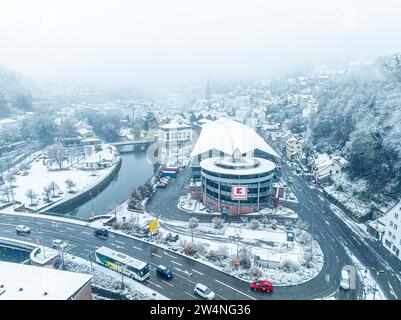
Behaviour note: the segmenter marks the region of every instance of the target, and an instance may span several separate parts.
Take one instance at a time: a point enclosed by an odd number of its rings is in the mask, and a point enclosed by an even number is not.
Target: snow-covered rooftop
[[[228,118],[222,118],[215,121],[206,123],[203,127],[200,135],[191,155],[193,157],[213,149],[221,151],[231,156],[237,148],[242,153],[246,153],[258,149],[274,156],[279,157],[277,153],[266,143],[264,139],[257,134],[253,129],[247,126]]]
[[[0,268],[1,272],[0,283],[0,300],[67,300],[77,293],[87,282],[91,280],[92,275],[64,271],[48,268],[0,261]]]

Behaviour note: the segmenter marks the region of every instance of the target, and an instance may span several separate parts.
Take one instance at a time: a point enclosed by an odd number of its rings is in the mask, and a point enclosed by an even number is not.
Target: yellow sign
[[[152,234],[158,227],[158,219],[155,219],[151,221],[149,225],[149,230]]]

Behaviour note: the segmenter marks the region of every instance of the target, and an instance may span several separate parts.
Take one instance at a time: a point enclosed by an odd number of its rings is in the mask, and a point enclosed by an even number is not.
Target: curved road
[[[342,267],[353,264],[350,254],[357,258],[371,273],[374,278],[379,284],[388,299],[401,299],[401,262],[392,255],[377,241],[359,235],[331,209],[331,202],[309,181],[305,177],[294,174],[284,162],[282,174],[285,179],[291,177],[293,181],[292,190],[299,200],[299,204],[287,203],[287,207],[295,210],[303,220],[310,224],[310,231],[315,239],[319,242],[325,257],[325,264],[320,274],[312,280],[297,287],[298,292],[304,292],[305,297],[310,296],[312,292],[322,297],[338,285],[339,277]],[[188,185],[191,170],[187,169],[180,173],[175,181],[165,189],[159,189],[155,197],[150,200],[147,205],[148,212],[161,215],[163,219],[187,221],[190,217],[195,216],[202,222],[210,222],[214,215],[196,214],[185,213],[176,207],[179,197],[189,192]],[[340,294],[340,298],[357,299],[362,299],[363,295],[360,280],[358,275],[357,289]],[[225,220],[230,222],[241,221],[239,216],[224,216]],[[378,274],[381,269],[386,272]]]
[[[257,299],[314,299],[328,296],[338,292],[338,285],[332,281],[317,289],[310,288],[309,283],[297,286],[287,287],[276,287],[272,294],[254,292],[249,289],[249,284],[187,257],[165,250],[151,244],[125,236],[111,233],[109,239],[105,240],[98,239],[93,236],[93,228],[66,222],[55,221],[43,218],[37,218],[22,216],[0,214],[0,236],[15,239],[34,242],[34,230],[30,235],[22,236],[16,235],[15,226],[19,224],[29,225],[33,231],[36,224],[38,237],[44,245],[50,246],[53,239],[61,239],[68,242],[71,247],[69,253],[87,259],[98,247],[105,245],[132,256],[149,262],[151,266],[151,277],[144,284],[169,298],[186,300],[198,298],[193,295],[193,289],[196,283],[201,282],[214,290],[218,299],[238,300]],[[159,264],[164,264],[173,270],[175,278],[168,282],[160,279],[155,275],[155,267]],[[348,298],[340,296],[340,298]]]

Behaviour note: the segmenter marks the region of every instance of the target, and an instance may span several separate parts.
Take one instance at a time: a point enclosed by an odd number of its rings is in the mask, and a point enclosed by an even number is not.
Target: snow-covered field
[[[18,174],[14,175],[15,179],[12,183],[13,187],[12,189],[13,193],[8,195],[2,194],[3,203],[14,200],[24,203],[28,207],[35,209],[39,209],[52,203],[60,201],[66,197],[70,197],[94,184],[108,174],[114,167],[110,167],[100,170],[96,170],[93,172],[90,170],[83,170],[79,169],[80,162],[68,169],[58,170],[48,170],[47,166],[44,164],[43,159],[38,158],[29,164],[30,168],[27,175]],[[53,181],[57,187],[50,194],[49,201],[45,201],[44,188],[49,186]],[[66,184],[67,179],[71,180],[76,184],[70,190]],[[32,199],[27,195],[27,191],[31,189],[35,195]]]

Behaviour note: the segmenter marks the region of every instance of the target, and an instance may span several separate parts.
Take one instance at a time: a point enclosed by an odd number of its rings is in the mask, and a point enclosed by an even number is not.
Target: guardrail
[[[15,247],[29,250],[30,251],[35,248],[36,248],[36,245],[25,242],[14,240],[6,238],[0,237],[0,244],[7,245],[13,247]]]

